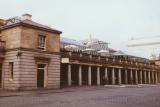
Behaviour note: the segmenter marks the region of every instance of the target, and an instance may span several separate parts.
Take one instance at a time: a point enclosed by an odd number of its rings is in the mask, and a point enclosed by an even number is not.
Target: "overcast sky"
[[[37,21],[43,24],[50,25],[59,30],[63,32],[62,36],[81,40],[87,38],[90,34],[94,37],[109,42],[111,47],[118,49],[123,49],[126,42],[132,37],[142,37],[149,36],[160,35],[160,0],[0,0],[0,18],[8,18],[14,16],[20,16],[24,13],[29,13],[33,15],[33,20]]]

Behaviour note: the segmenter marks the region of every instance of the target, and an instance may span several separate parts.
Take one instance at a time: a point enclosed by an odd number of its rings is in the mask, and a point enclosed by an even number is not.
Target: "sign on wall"
[[[62,58],[61,61],[61,63],[69,63],[69,58]]]

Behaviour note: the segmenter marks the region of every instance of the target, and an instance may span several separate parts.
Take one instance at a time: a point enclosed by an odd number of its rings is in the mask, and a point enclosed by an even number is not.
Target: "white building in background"
[[[160,36],[154,36],[150,37],[146,37],[133,39],[129,40],[127,44],[128,48],[128,50],[132,52],[134,55],[147,58],[152,59],[159,59],[160,53]]]

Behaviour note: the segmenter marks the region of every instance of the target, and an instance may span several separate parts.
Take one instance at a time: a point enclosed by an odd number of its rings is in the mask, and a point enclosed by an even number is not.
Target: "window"
[[[13,64],[14,66],[13,62],[10,62],[9,65],[9,70],[10,80],[13,80]]]
[[[38,46],[39,49],[41,49],[45,50],[46,38],[47,37],[43,35],[39,35]]]

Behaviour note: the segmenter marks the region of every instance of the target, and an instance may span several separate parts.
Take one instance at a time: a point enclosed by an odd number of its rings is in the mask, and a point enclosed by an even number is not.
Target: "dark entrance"
[[[97,67],[93,66],[92,66],[91,70],[92,68],[91,75],[91,79],[92,83],[91,81],[92,85],[97,85]]]
[[[38,64],[38,65],[37,69],[38,67],[37,75],[37,87],[40,88],[44,88],[44,78],[45,68],[46,64]]]
[[[105,69],[106,68],[102,67],[100,69],[100,85],[106,85],[105,74]]]
[[[121,69],[121,83],[124,84],[125,84],[125,77],[126,79],[125,74],[125,69]]]
[[[82,85],[88,85],[88,66],[82,66]]]
[[[145,84],[145,74],[143,70],[142,75],[142,84]]]
[[[77,86],[78,84],[78,65],[74,65],[74,63],[71,67],[71,76],[72,84],[73,86]]]
[[[68,77],[67,76],[68,64],[63,64],[61,63],[60,77],[60,82],[61,88],[68,86],[68,78],[67,80]]]
[[[119,83],[118,82],[119,80],[118,75],[119,69],[115,68],[112,69],[114,69],[115,77],[115,84],[118,85]]]
[[[0,63],[0,89],[2,86],[2,63]]]
[[[133,84],[136,84],[136,70],[132,70],[133,80]]]
[[[130,69],[127,73],[127,76],[128,84],[132,84],[131,76],[131,72]]]
[[[108,85],[112,84],[112,68],[108,68],[108,77],[107,84],[110,84]]]

